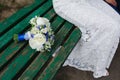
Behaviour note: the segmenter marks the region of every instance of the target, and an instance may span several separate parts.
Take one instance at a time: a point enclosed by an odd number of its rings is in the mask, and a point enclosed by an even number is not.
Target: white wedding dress
[[[110,64],[112,60],[116,50],[118,46],[120,34],[120,26],[119,21],[120,23],[120,18],[119,14],[106,3],[102,0],[53,0],[53,5],[56,12],[59,15],[66,20],[70,22],[79,27],[79,28],[82,32],[82,37],[71,53],[67,59],[64,64],[64,66],[68,65],[76,68],[82,70],[88,71],[92,71],[95,78],[100,78],[98,77],[106,76],[107,72],[106,68],[109,68]]]

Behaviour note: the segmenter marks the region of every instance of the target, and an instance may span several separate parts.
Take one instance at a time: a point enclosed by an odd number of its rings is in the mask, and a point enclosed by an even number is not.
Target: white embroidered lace
[[[79,27],[82,32],[82,38],[81,38],[76,46],[67,59],[64,64],[64,66],[69,65],[77,68],[81,70],[94,71],[93,76],[96,78],[104,76],[106,76],[107,72],[106,68],[109,68],[110,64],[112,60],[116,50],[119,42],[120,32],[120,24],[118,23],[120,20],[120,18],[118,14],[108,5],[102,0],[53,0],[54,10],[55,8],[56,13],[62,17],[75,25]],[[102,6],[104,7],[101,7]]]

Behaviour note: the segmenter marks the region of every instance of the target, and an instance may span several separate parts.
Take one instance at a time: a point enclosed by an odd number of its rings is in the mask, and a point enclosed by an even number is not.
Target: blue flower
[[[46,25],[44,25],[44,28],[46,28]]]
[[[31,37],[34,38],[34,34],[31,34]]]
[[[48,31],[45,35],[46,37],[46,41],[48,41],[49,37]]]

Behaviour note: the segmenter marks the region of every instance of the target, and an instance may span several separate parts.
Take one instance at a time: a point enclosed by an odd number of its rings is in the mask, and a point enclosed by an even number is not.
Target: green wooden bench
[[[66,21],[60,17],[55,13],[53,8],[52,5],[52,0],[35,0],[35,2],[31,5],[25,7],[15,13],[15,14],[8,18],[4,21],[0,23],[0,80],[31,80],[35,79],[40,80],[52,80],[57,72],[64,62],[80,38],[81,36],[81,31],[76,27],[70,23]],[[52,50],[51,52],[47,52],[41,53],[31,49],[29,46],[27,41],[16,43],[13,40],[13,35],[16,33],[24,33],[30,29],[30,27],[29,20],[35,16],[36,15],[37,15],[45,17],[50,20],[51,24],[51,26],[53,29],[55,33],[55,43],[52,48]],[[54,56],[56,57],[52,57],[53,53],[58,53]],[[57,52],[55,51],[59,48],[60,48]]]

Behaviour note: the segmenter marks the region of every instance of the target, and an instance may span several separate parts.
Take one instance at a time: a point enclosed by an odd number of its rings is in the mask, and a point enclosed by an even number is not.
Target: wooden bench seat
[[[53,8],[52,5],[52,0],[35,0],[35,2],[31,5],[25,7],[15,13],[15,14],[8,18],[4,21],[0,23],[0,80],[34,80],[32,79],[41,80],[52,80],[54,77],[56,73],[62,65],[80,38],[81,36],[81,31],[76,27],[72,24],[66,21],[60,17],[55,13]],[[40,16],[45,17],[50,20],[52,29],[55,33],[55,42],[52,48],[51,52],[45,52],[43,53],[37,52],[29,47],[29,45],[27,41],[16,43],[13,40],[13,35],[17,33],[24,33],[29,30],[31,26],[30,27],[29,20],[32,18],[37,15]],[[59,48],[60,48],[55,57],[52,56],[53,54]]]

